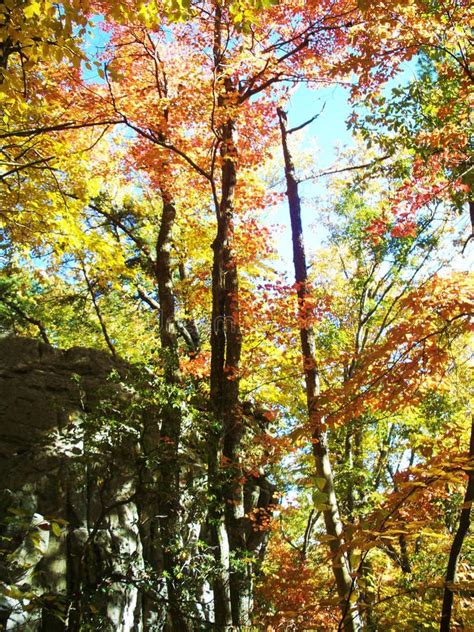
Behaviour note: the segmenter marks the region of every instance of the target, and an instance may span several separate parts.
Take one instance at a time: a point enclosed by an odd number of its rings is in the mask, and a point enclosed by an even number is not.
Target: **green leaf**
[[[326,479],[321,477],[315,477],[314,480],[314,482],[316,486],[320,492],[324,492],[323,491],[326,485]]]
[[[52,522],[51,525],[51,529],[53,533],[56,537],[60,537],[62,532],[61,526],[56,522]]]

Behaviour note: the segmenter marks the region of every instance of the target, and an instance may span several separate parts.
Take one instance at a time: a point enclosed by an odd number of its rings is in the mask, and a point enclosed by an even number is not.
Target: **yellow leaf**
[[[29,19],[33,17],[34,15],[41,16],[41,8],[40,4],[37,0],[33,0],[28,6],[23,9],[23,12],[26,18]]]

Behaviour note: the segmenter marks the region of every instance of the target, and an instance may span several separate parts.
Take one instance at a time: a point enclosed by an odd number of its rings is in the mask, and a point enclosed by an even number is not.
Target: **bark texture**
[[[355,587],[350,575],[351,570],[349,561],[342,548],[342,525],[334,485],[326,434],[316,410],[316,399],[319,393],[319,378],[316,359],[314,333],[311,324],[312,315],[308,300],[309,294],[308,279],[301,212],[301,203],[295,169],[288,141],[287,114],[279,107],[278,112],[280,125],[291,226],[296,292],[298,304],[299,330],[304,371],[307,405],[309,422],[312,429],[313,453],[317,476],[324,480],[325,508],[323,512],[326,532],[331,537],[329,544],[332,555],[332,567],[340,600],[343,619],[343,628],[348,632],[353,632],[360,629],[358,612],[350,612],[349,601]]]
[[[465,494],[464,501],[459,520],[458,528],[454,537],[450,552],[446,574],[440,626],[440,632],[449,632],[451,628],[452,611],[454,596],[453,585],[456,580],[456,571],[459,558],[465,538],[468,533],[471,522],[471,512],[474,499],[474,417],[471,423],[470,447],[469,451],[470,465],[468,472],[468,482]]]
[[[222,40],[223,27],[221,9],[216,2],[214,32],[214,60],[217,88],[217,113],[221,119],[218,131],[220,154],[220,177],[216,188],[215,183],[217,233],[213,243],[211,361],[210,404],[215,416],[214,445],[210,446],[209,463],[209,474],[211,494],[215,501],[210,520],[213,544],[216,551],[216,561],[221,569],[214,584],[216,623],[219,629],[250,624],[251,606],[251,570],[248,564],[241,561],[246,545],[246,529],[244,499],[244,475],[241,462],[241,443],[244,432],[242,408],[239,399],[239,376],[242,341],[239,320],[239,289],[237,264],[234,253],[234,203],[238,164],[236,140],[236,122],[231,114],[231,104],[237,89],[231,78],[226,76]]]
[[[159,479],[157,483],[157,495],[161,542],[163,551],[163,569],[166,579],[168,603],[169,629],[186,631],[190,629],[184,610],[185,601],[181,582],[177,575],[179,569],[180,537],[181,530],[180,519],[181,498],[180,481],[180,448],[182,419],[179,403],[171,390],[179,385],[179,366],[175,309],[175,299],[173,289],[171,260],[172,232],[177,210],[169,193],[163,185],[161,189],[162,203],[162,212],[156,248],[156,274],[160,312],[160,337],[165,369],[165,379],[170,388],[170,400],[162,408],[162,421],[158,447],[159,459]]]

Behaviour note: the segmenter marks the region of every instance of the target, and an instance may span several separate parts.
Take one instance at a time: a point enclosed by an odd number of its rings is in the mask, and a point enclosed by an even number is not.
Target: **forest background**
[[[143,592],[143,629],[411,630],[470,629],[473,543],[467,537],[474,490],[474,437],[469,385],[469,317],[472,313],[472,279],[469,268],[474,207],[472,196],[472,9],[460,0],[274,2],[270,0],[164,2],[139,0],[55,3],[45,0],[5,0],[0,4],[2,116],[0,323],[5,332],[38,338],[57,347],[85,346],[102,349],[133,366],[140,376],[132,386],[142,406],[154,409],[154,448],[141,454],[140,488],[156,509],[140,523],[145,566],[122,558],[123,576]],[[109,443],[133,436],[139,445],[139,412],[135,409],[115,420],[98,419],[87,453],[75,458],[100,460]],[[108,615],[87,602],[77,605],[77,588],[58,599],[53,615],[69,630],[85,630],[91,618],[104,627]],[[6,595],[33,610],[46,608],[41,595],[7,584]],[[68,523],[50,521],[54,537],[68,539]],[[108,520],[102,513],[91,531],[93,537]]]

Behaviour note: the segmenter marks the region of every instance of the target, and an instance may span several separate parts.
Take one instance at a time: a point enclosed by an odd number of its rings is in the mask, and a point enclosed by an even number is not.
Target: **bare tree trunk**
[[[301,214],[301,205],[294,165],[288,143],[287,115],[280,107],[278,109],[283,150],[292,235],[293,254],[298,310],[301,349],[303,361],[309,422],[312,428],[313,452],[317,476],[324,480],[323,492],[326,496],[323,514],[327,535],[331,537],[329,544],[333,559],[332,566],[344,620],[343,627],[347,632],[354,632],[360,629],[359,617],[357,613],[350,613],[349,600],[355,586],[350,574],[351,570],[349,561],[342,549],[342,526],[335,491],[326,434],[316,413],[315,406],[316,397],[319,393],[319,378],[315,355],[314,333],[311,324],[311,309],[308,302],[309,294],[306,260]]]
[[[455,581],[457,565],[464,540],[470,528],[471,514],[471,509],[474,498],[474,418],[473,416],[471,424],[470,447],[469,451],[470,463],[468,474],[468,482],[464,499],[463,507],[461,511],[458,527],[451,547],[446,574],[440,626],[440,632],[449,632],[451,627],[451,619],[454,594],[452,589],[452,585]]]
[[[227,428],[232,411],[227,408],[232,405],[232,395],[227,384],[229,377],[226,373],[227,363],[226,353],[227,337],[238,323],[234,323],[232,315],[228,313],[228,298],[226,294],[227,272],[235,276],[236,270],[226,270],[225,262],[230,260],[230,245],[232,238],[232,206],[236,174],[234,164],[225,165],[225,160],[222,169],[222,192],[221,203],[217,213],[217,234],[213,244],[214,256],[212,276],[212,310],[210,400],[211,406],[217,425],[213,434],[213,443],[210,447],[209,458],[209,476],[213,505],[210,518],[212,541],[219,570],[216,575],[214,583],[215,621],[218,626],[226,627],[232,624],[232,609],[231,605],[229,556],[230,550],[229,534],[227,528],[223,474],[221,469],[224,453],[224,445]],[[235,371],[237,366],[230,369]]]

